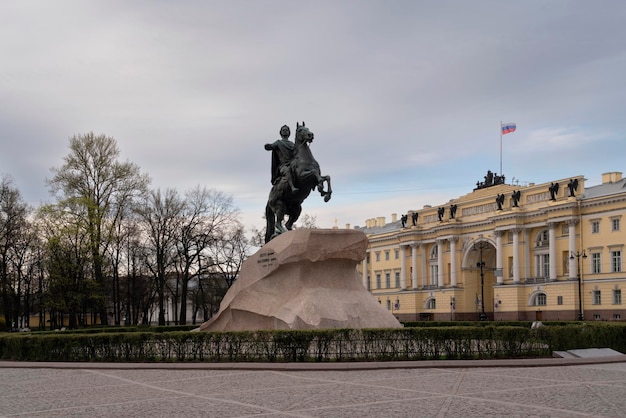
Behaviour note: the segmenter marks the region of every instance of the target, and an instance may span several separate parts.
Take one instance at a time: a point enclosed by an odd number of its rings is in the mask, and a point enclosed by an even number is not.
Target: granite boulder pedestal
[[[368,240],[363,232],[356,230],[318,229],[300,229],[286,232],[271,240],[245,262],[238,278],[223,299],[218,313],[199,327],[198,331],[272,330],[348,328],[389,328],[402,327],[397,319],[374,298],[364,287],[356,269],[357,264],[365,258]]]

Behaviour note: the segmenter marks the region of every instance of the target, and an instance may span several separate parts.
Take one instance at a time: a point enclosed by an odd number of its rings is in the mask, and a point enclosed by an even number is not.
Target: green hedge
[[[203,332],[169,331],[158,332],[146,331],[127,332],[77,333],[5,334],[0,337],[0,359],[9,360],[54,361],[175,362],[233,362],[378,361],[550,357],[552,352],[576,348],[608,347],[626,353],[626,326],[622,324],[564,325],[546,326],[536,329],[524,326],[509,326],[493,324],[486,326],[409,327],[397,329],[343,329],[299,331]]]
[[[513,326],[530,328],[535,321],[409,321],[401,323],[406,327],[438,327],[475,326],[484,327]],[[557,325],[561,326],[572,325],[580,325],[582,322],[574,321],[543,321],[542,325]]]
[[[50,330],[44,331],[32,330],[32,333],[45,334],[57,334],[61,333],[82,334],[113,333],[140,332],[150,332],[155,333],[178,331],[190,331],[199,327],[199,325],[179,325],[157,326],[146,325],[130,326],[121,326],[109,325],[105,326],[99,325],[97,326],[91,326],[83,328],[69,329],[61,331],[57,330]]]
[[[606,322],[584,323],[577,322],[562,326],[544,326],[537,329],[536,332],[539,338],[544,341],[555,351],[564,351],[573,349],[590,348],[611,348],[619,352],[626,354],[626,324],[622,323],[610,323]]]

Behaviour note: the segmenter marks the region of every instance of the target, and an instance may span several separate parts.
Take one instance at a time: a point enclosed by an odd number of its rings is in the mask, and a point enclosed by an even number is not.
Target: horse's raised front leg
[[[324,196],[324,201],[327,202],[330,200],[332,193],[331,183],[331,179],[329,175],[327,175],[322,177],[322,191],[323,189],[323,182],[326,181],[327,185],[327,189],[325,192],[321,191],[322,196]]]

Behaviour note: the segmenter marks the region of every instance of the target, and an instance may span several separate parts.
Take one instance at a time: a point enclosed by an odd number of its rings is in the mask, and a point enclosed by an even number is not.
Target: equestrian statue
[[[330,200],[332,192],[330,176],[322,176],[319,165],[311,153],[310,147],[315,135],[307,128],[304,123],[296,125],[295,142],[289,141],[290,129],[286,124],[280,128],[280,139],[270,144],[265,144],[265,149],[272,152],[271,189],[266,207],[266,230],[265,239],[266,243],[278,235],[292,229],[302,210],[302,203],[309,195],[312,190],[317,189],[326,203]],[[289,219],[284,223],[285,216]],[[326,182],[327,188],[323,188]]]

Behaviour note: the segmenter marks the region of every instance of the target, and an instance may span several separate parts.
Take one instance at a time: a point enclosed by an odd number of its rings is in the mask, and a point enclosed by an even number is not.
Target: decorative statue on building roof
[[[559,188],[559,184],[553,182],[549,188],[550,195],[551,197],[549,198],[553,201],[557,200],[556,199],[556,195],[558,192]]]
[[[418,216],[419,216],[418,212],[413,212],[412,215],[412,225],[415,226],[417,225],[418,221]]]
[[[577,190],[578,186],[578,179],[570,179],[569,184],[568,182],[569,196],[571,197],[575,197],[575,191]]]
[[[443,220],[443,217],[445,212],[445,208],[443,207],[439,207],[438,210],[438,220],[441,221]]]
[[[317,188],[325,202],[329,201],[332,193],[330,176],[322,176],[319,165],[313,156],[309,146],[315,135],[303,124],[296,123],[295,143],[289,142],[290,130],[286,124],[280,130],[281,139],[272,143],[265,144],[265,149],[272,152],[271,179],[272,186],[266,207],[266,228],[265,243],[269,242],[275,236],[292,229],[302,210],[302,203],[309,195],[311,191]],[[283,224],[285,215],[289,217],[287,222]],[[324,190],[324,183],[328,185]]]
[[[498,175],[490,170],[489,169],[484,177],[484,182],[479,182],[481,181],[476,182],[476,188],[473,190],[476,190],[493,186],[503,184],[505,184],[505,175]]]
[[[493,183],[493,174],[490,169],[489,171],[488,169],[487,175],[483,178],[485,179],[484,183],[484,187],[488,187],[492,185]]]
[[[450,213],[450,219],[454,219],[456,214],[457,206],[456,204],[452,204],[449,209]]]
[[[504,202],[504,198],[505,198],[504,194],[498,194],[496,198],[497,210],[502,210],[502,206]]]
[[[408,219],[408,215],[406,214],[405,214],[401,216],[401,220],[402,228],[406,228],[406,224]]]
[[[521,194],[519,190],[515,191],[513,191],[512,196],[512,206],[514,207],[518,207],[519,199],[520,201]]]

